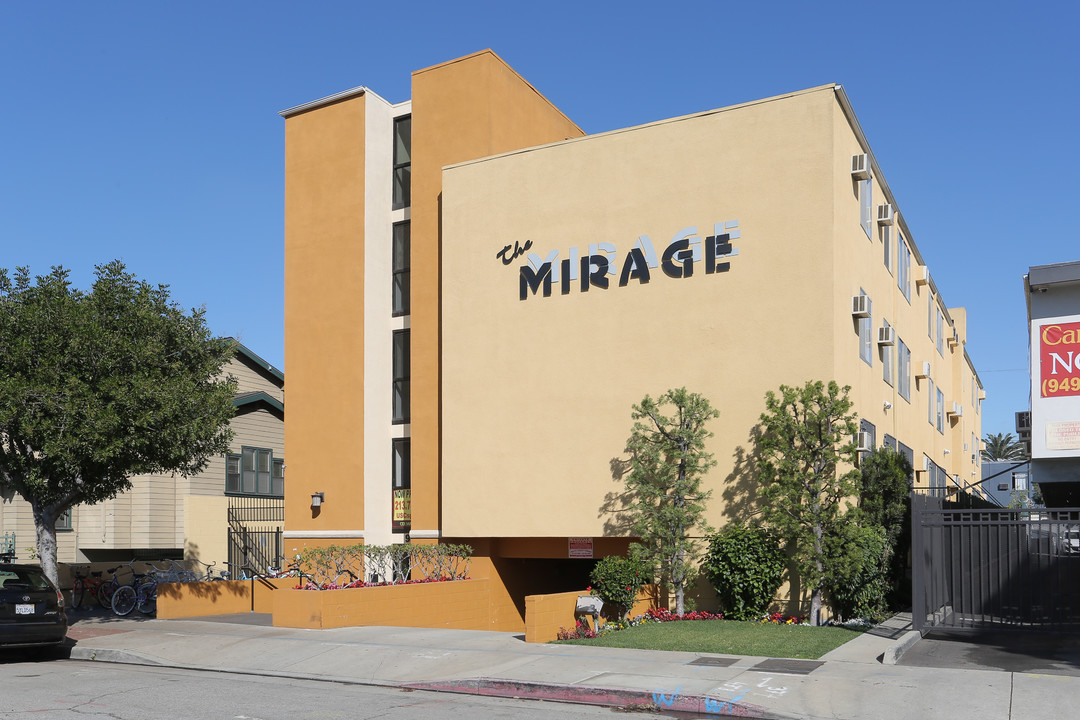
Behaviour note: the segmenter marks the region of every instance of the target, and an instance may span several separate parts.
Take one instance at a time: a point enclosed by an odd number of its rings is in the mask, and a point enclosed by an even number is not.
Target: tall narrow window
[[[411,441],[407,438],[398,438],[392,440],[392,480],[393,502],[392,532],[408,532],[411,528]]]
[[[901,397],[910,402],[910,364],[911,353],[907,346],[897,337],[898,357],[898,391]]]
[[[393,316],[409,315],[410,307],[410,222],[402,222],[393,224],[393,240],[392,256],[393,287],[392,300]]]
[[[873,330],[872,313],[872,302],[868,300],[868,306],[870,309],[870,315],[866,317],[860,317],[858,322],[860,350],[860,356],[868,365],[872,365]],[[866,296],[865,291],[860,290],[861,295]]]
[[[411,202],[411,115],[395,119],[394,124],[393,173],[393,186],[392,209],[400,209],[410,206]]]
[[[944,316],[941,310],[937,309],[936,332],[936,345],[939,355],[943,356],[944,344]]]
[[[393,423],[404,423],[409,421],[410,407],[410,338],[408,329],[393,332]]]
[[[934,404],[935,396],[934,384],[931,379],[927,379],[927,390],[928,412],[928,422],[933,426],[935,422]]]
[[[936,401],[937,405],[936,410],[936,425],[938,432],[944,434],[944,418],[945,414],[944,405],[944,396],[942,390],[939,388],[936,395]]]
[[[883,380],[891,386],[894,384],[893,375],[893,345],[881,345],[881,356],[883,371]],[[885,330],[892,328],[887,321],[883,321],[883,327]]]
[[[872,238],[872,226],[873,222],[872,213],[873,209],[872,200],[872,179],[866,179],[859,182],[860,216],[860,223],[868,238]]]
[[[881,225],[881,234],[883,246],[883,254],[884,264],[891,274],[893,271],[893,258],[891,233],[892,227],[888,225]]]
[[[911,297],[910,282],[910,270],[911,252],[906,243],[903,234],[898,230],[896,239],[897,251],[897,267],[896,274],[898,287],[900,288],[906,299],[910,302]]]
[[[933,293],[928,293],[928,312],[927,316],[928,322],[928,336],[932,341],[934,337],[935,321],[935,305]]]

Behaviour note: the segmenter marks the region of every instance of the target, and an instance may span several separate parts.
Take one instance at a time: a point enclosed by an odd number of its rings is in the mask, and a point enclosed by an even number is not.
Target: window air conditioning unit
[[[877,223],[883,225],[893,225],[894,221],[894,209],[892,204],[887,203],[878,206],[877,211]]]
[[[868,432],[857,432],[855,438],[858,452],[869,452],[872,450],[871,446],[870,433]]]
[[[878,345],[891,346],[895,345],[895,329],[891,327],[882,327],[878,329]]]
[[[923,362],[920,369],[916,370],[916,374],[915,377],[919,379],[927,379],[931,377],[931,362]]]
[[[947,414],[954,417],[963,417],[963,408],[960,402],[953,401],[951,408]]]
[[[851,166],[851,173],[853,178],[857,180],[867,180],[871,178],[871,173],[869,159],[867,154],[852,155]]]
[[[1018,433],[1025,431],[1030,432],[1031,428],[1031,413],[1027,411],[1015,413],[1015,428]]]
[[[924,265],[918,265],[915,270],[915,279],[916,285],[925,285],[930,283],[930,277],[928,267]]]
[[[858,317],[869,317],[871,314],[870,298],[865,295],[859,295],[855,296],[852,296],[852,315]]]

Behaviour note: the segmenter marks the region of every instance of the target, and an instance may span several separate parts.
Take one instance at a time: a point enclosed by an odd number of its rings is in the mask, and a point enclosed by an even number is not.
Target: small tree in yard
[[[762,502],[761,517],[768,525],[776,529],[791,543],[800,578],[811,590],[810,623],[820,625],[822,593],[831,572],[845,564],[853,548],[844,539],[851,536],[844,527],[850,523],[848,499],[857,496],[859,473],[854,468],[856,446],[852,440],[857,428],[848,395],[849,387],[840,388],[834,381],[824,382],[807,382],[801,389],[781,385],[778,394],[770,391],[766,394],[766,410],[760,417],[762,430],[759,448],[761,455],[757,467]],[[853,469],[841,471],[843,464]]]
[[[697,573],[696,562],[699,552],[697,541],[689,534],[696,529],[704,535],[710,531],[703,521],[706,504],[712,492],[701,489],[701,479],[705,472],[717,463],[705,449],[705,440],[713,434],[704,428],[707,421],[720,415],[704,397],[681,388],[668,391],[655,400],[648,396],[633,408],[632,417],[635,423],[626,447],[632,458],[625,483],[631,500],[630,513],[632,531],[641,541],[631,545],[631,555],[649,568],[676,595],[676,613],[683,614],[685,589]]]
[[[709,538],[709,547],[701,564],[707,578],[716,590],[726,617],[736,620],[753,620],[764,614],[781,584],[786,566],[786,557],[777,539],[767,529],[731,523]]]
[[[57,581],[55,521],[74,504],[103,502],[130,488],[132,474],[173,472],[188,475],[202,470],[209,457],[228,451],[236,381],[221,378],[221,371],[233,352],[232,342],[211,337],[200,309],[187,314],[170,301],[167,285],[152,286],[130,275],[119,260],[96,268],[96,278],[89,293],[73,289],[62,267],[32,281],[27,268],[19,268],[12,278],[0,269],[0,489],[12,488],[30,504],[36,528],[38,557],[47,576]]]

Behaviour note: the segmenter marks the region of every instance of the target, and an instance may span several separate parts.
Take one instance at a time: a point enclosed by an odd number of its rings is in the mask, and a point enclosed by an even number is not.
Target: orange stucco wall
[[[411,335],[412,527],[429,530],[440,529],[440,388],[439,365],[440,341],[440,255],[451,250],[441,244],[440,211],[443,166],[458,162],[583,135],[581,130],[489,49],[451,62],[414,72],[412,80]],[[293,370],[290,365],[290,392],[294,392],[292,381]]]
[[[557,639],[558,632],[562,629],[572,629],[576,623],[575,610],[578,596],[590,594],[584,590],[579,591],[542,595],[532,595],[525,598],[526,607],[525,630],[526,642],[547,642]],[[629,614],[631,618],[642,614],[647,610],[658,607],[658,592],[656,586],[646,586],[639,594]],[[601,625],[605,621],[601,617]]]
[[[273,623],[277,627],[328,628],[355,626],[390,626],[490,630],[489,580],[464,580],[459,581],[323,591],[279,590],[273,593]]]
[[[157,618],[164,619],[218,615],[253,612],[271,613],[271,595],[277,589],[294,587],[297,580],[284,578],[268,580],[246,580],[176,583],[167,583],[158,585]]]
[[[288,451],[286,522],[288,530],[363,529],[363,367],[365,95],[360,96],[287,118],[285,128],[285,333],[285,364],[289,369],[289,413],[285,432]],[[310,508],[311,492],[326,492],[326,503],[317,513]]]

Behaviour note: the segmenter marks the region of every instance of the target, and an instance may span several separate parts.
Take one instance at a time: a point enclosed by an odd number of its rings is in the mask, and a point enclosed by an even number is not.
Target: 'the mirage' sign
[[[610,283],[609,276],[618,278],[618,287],[626,286],[633,279],[641,285],[650,281],[652,271],[660,267],[666,276],[677,279],[691,277],[697,264],[702,263],[704,274],[729,272],[731,257],[738,255],[738,249],[732,246],[732,241],[740,237],[738,220],[713,223],[713,234],[702,237],[696,226],[686,227],[676,234],[659,256],[650,237],[642,234],[620,262],[618,250],[611,242],[589,243],[587,255],[581,255],[579,247],[571,247],[564,258],[559,259],[559,250],[551,250],[545,258],[531,251],[533,244],[529,239],[523,244],[506,245],[495,256],[507,265],[523,254],[527,262],[519,267],[519,298],[524,302],[530,294],[550,297],[555,284],[565,296],[575,284],[582,293],[594,288],[607,289]]]

